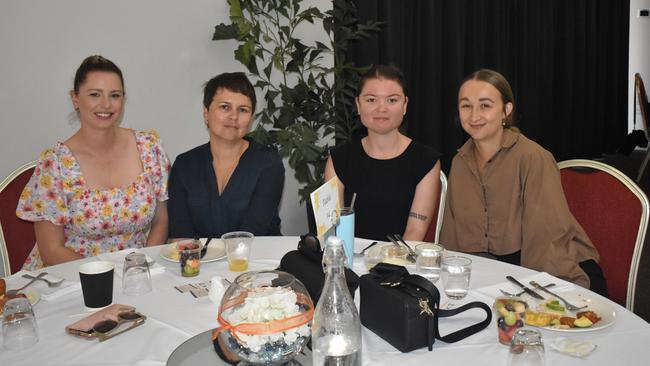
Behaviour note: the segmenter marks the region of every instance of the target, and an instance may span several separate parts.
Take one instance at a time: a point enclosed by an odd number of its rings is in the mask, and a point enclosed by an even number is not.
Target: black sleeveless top
[[[353,193],[357,194],[355,205],[355,237],[386,241],[386,234],[403,234],[406,228],[409,213],[417,185],[422,179],[433,167],[439,159],[441,155],[428,146],[412,141],[402,154],[392,159],[380,160],[368,156],[363,148],[360,139],[332,149],[331,156],[336,174],[345,187],[345,198],[344,205],[350,205]]]

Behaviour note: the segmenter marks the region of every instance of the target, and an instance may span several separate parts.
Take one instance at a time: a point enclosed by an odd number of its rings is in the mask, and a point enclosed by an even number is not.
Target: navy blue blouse
[[[284,167],[280,157],[276,150],[249,140],[249,147],[242,155],[239,162],[221,195],[218,191],[216,175],[213,166],[213,160],[209,143],[199,146],[180,155],[176,159],[171,170],[168,187],[168,192],[169,238],[209,237],[219,237],[223,234],[232,231],[248,231],[258,236],[281,235],[278,208],[282,193],[284,181]]]

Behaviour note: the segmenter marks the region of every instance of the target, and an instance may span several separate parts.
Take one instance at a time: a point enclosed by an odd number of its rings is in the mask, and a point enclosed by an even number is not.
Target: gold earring
[[[501,123],[502,127],[506,127],[506,123],[505,120],[501,120],[503,121]]]

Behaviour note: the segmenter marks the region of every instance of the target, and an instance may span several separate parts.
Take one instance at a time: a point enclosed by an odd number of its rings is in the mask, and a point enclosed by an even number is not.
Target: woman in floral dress
[[[125,95],[122,72],[114,63],[100,56],[90,56],[84,60],[75,75],[74,88],[70,93],[73,105],[80,121],[80,128],[72,137],[42,152],[33,175],[22,193],[16,212],[18,217],[35,223],[36,244],[22,268],[30,270],[81,258],[124,249],[165,243],[168,223],[166,206],[167,194],[166,186],[170,165],[159,137],[155,131],[136,131],[119,127],[123,113]]]

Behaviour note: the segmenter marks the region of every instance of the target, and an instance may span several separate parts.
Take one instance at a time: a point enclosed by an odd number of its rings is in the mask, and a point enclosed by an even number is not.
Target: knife
[[[527,294],[533,297],[541,300],[545,300],[545,298],[540,295],[517,280],[511,276],[506,276],[506,279],[512,282],[524,290],[526,294]]]

